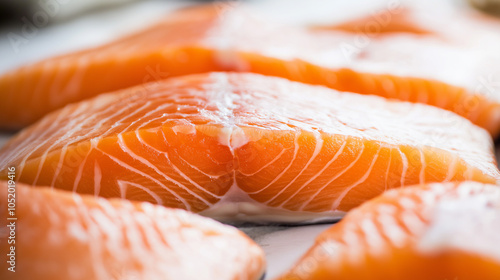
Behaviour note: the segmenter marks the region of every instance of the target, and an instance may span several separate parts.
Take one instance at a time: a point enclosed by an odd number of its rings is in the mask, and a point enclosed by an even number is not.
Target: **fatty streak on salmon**
[[[265,266],[264,253],[260,247],[237,229],[216,222],[178,209],[170,209],[144,202],[133,203],[129,201],[117,199],[109,200],[42,187],[34,188],[18,183],[15,188],[16,199],[16,241],[15,245],[16,261],[15,273],[7,270],[8,262],[0,263],[0,278],[15,280],[33,279],[42,280],[66,280],[173,279],[197,279],[258,280],[262,276]],[[8,183],[0,181],[0,218],[5,222],[8,217],[6,204]],[[2,252],[10,252],[6,236],[1,236],[0,248]]]
[[[315,221],[319,219],[337,219],[345,212],[388,189],[417,183],[472,180],[495,183],[500,177],[492,151],[492,141],[487,132],[453,113],[429,106],[389,100],[378,97],[338,92],[324,87],[307,85],[279,78],[253,74],[209,73],[174,78],[104,95],[79,103],[73,104],[53,113],[16,135],[0,152],[0,169],[2,173],[9,166],[17,166],[17,180],[32,185],[44,185],[81,193],[145,201],[188,210],[223,220],[241,220],[291,222]]]
[[[365,203],[347,214],[344,219],[319,235],[314,246],[287,272],[277,279],[299,279],[308,280],[331,279],[365,279],[378,280],[407,279],[411,280],[430,279],[457,279],[470,280],[479,279],[492,280],[500,278],[500,262],[498,228],[500,220],[500,188],[496,185],[483,184],[470,182],[439,183],[412,186],[407,188],[389,191]]]

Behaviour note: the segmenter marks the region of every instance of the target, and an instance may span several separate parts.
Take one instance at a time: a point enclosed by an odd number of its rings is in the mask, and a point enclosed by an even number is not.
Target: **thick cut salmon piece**
[[[338,92],[324,87],[307,85],[280,78],[238,73],[209,73],[174,78],[100,96],[91,100],[69,105],[49,115],[12,138],[0,151],[0,178],[5,177],[7,166],[16,166],[18,170],[17,180],[32,185],[50,186],[81,193],[146,201],[189,210],[222,219],[244,219],[239,214],[258,220],[303,221],[318,217],[331,217],[356,206],[388,189],[416,183],[473,180],[484,182],[495,182],[500,178],[493,154],[491,138],[487,132],[453,113],[427,105],[387,100],[380,97]]]
[[[500,73],[498,49],[500,45],[496,35],[500,27],[492,29],[492,24],[478,24],[460,31],[468,34],[465,40],[436,31],[418,32],[411,30],[403,14],[391,17],[383,36],[369,36],[355,31],[358,23],[348,22],[342,28],[321,30],[317,28],[285,26],[255,19],[243,9],[226,7],[221,9],[216,6],[205,6],[178,11],[169,15],[165,20],[141,32],[100,47],[45,60],[4,74],[0,79],[0,128],[20,128],[35,121],[45,114],[68,103],[77,101],[102,93],[172,76],[211,71],[242,71],[282,77],[306,83],[324,85],[338,90],[377,95],[409,101],[429,104],[450,110],[465,117],[497,136],[500,129],[500,95],[496,87],[496,78]]]
[[[469,182],[460,183],[437,183],[389,191],[348,213],[344,219],[324,232],[317,238],[316,243],[298,262],[290,271],[277,279],[284,280],[355,279],[366,280],[391,280],[402,279],[415,280],[430,279],[491,280],[500,279],[500,239],[498,235],[498,228],[500,221],[500,186]]]
[[[18,183],[12,191],[8,191],[8,183],[4,181],[0,183],[0,217],[2,221],[1,251],[0,278],[15,280],[35,279],[40,280],[58,280],[169,279],[173,280],[186,279],[198,279],[257,280],[262,275],[265,264],[263,252],[258,245],[236,229],[202,217],[177,209],[170,209],[148,203],[133,203],[125,200],[115,199],[111,200],[46,188],[32,188]],[[14,215],[10,215],[7,206],[7,198],[15,198]],[[15,257],[14,262],[9,264],[11,257],[5,254],[10,254]],[[14,227],[5,227],[6,223],[15,223]],[[15,273],[7,269],[14,266]],[[6,220],[14,217],[18,220]],[[13,239],[15,243],[7,243]]]

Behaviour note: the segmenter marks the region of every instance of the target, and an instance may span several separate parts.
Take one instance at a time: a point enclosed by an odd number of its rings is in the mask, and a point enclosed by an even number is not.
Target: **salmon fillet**
[[[492,24],[475,24],[475,29],[464,29],[468,34],[467,41],[432,30],[414,31],[404,15],[393,16],[384,36],[368,37],[355,32],[357,24],[366,20],[347,22],[342,27],[325,30],[297,26],[291,27],[256,19],[243,9],[228,7],[222,10],[210,5],[177,11],[158,24],[138,33],[100,47],[52,58],[5,73],[0,79],[0,98],[4,101],[0,105],[0,127],[6,129],[16,129],[32,123],[47,113],[68,104],[102,93],[172,76],[211,71],[242,71],[282,77],[306,83],[324,85],[338,90],[377,95],[409,101],[429,104],[450,110],[467,118],[496,136],[500,128],[500,94],[495,89],[496,77],[499,73],[498,40],[493,40],[500,28],[490,28]]]
[[[439,183],[424,185],[389,191],[348,213],[344,219],[324,232],[316,239],[316,243],[297,263],[291,270],[276,279],[289,280],[346,279],[381,280],[404,279],[413,280],[432,279],[489,280],[500,279],[500,242],[497,229],[500,222],[500,190],[498,186],[471,182]]]
[[[110,200],[45,188],[32,188],[19,183],[15,187],[15,192],[8,192],[8,183],[3,180],[0,184],[0,215],[3,230],[8,229],[0,238],[0,249],[3,254],[0,273],[0,279],[74,280],[153,279],[198,279],[257,280],[262,275],[265,264],[263,252],[258,245],[236,229],[178,209],[169,209],[147,203],[134,203],[124,200],[116,199]],[[14,243],[7,243],[11,228],[5,227],[5,223],[15,222]],[[10,194],[16,195],[14,215],[8,215],[7,200],[15,197]],[[7,254],[15,255],[15,273],[8,270],[10,258]],[[14,216],[17,220],[6,220]],[[9,246],[15,246],[14,250]]]
[[[220,219],[253,219],[260,221],[298,222],[316,218],[335,217],[388,189],[417,183],[471,180],[494,183],[500,178],[492,151],[492,140],[487,132],[453,113],[427,105],[387,100],[380,97],[338,92],[324,87],[307,85],[279,78],[246,73],[208,73],[173,78],[120,91],[64,107],[17,134],[0,151],[0,178],[5,178],[7,167],[16,165],[18,181],[31,185],[49,186],[74,192],[152,202],[172,207],[185,209]]]

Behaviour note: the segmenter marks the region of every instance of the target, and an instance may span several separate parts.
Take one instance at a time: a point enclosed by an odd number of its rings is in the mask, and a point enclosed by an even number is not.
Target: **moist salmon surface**
[[[4,221],[13,216],[8,214],[6,202],[10,194],[16,195],[15,218],[15,243],[7,243],[7,235],[1,235],[0,250],[6,254],[10,252],[9,246],[15,246],[16,265],[15,272],[9,271],[6,256],[2,256],[0,278],[16,280],[36,279],[41,280],[59,280],[168,279],[194,279],[259,280],[265,268],[264,254],[260,247],[237,229],[178,209],[170,209],[148,203],[133,203],[127,200],[98,198],[44,187],[34,188],[19,183],[14,186],[15,192],[8,192],[8,181],[0,181],[0,197],[1,201],[0,218]]]
[[[305,280],[328,279],[446,279],[498,279],[500,275],[500,259],[498,237],[496,232],[500,218],[500,190],[497,185],[491,185],[474,182],[436,183],[389,191],[378,197],[373,199],[347,214],[344,219],[319,235],[314,246],[286,273],[277,279],[300,279]]]
[[[5,73],[0,79],[0,97],[7,102],[0,103],[0,128],[17,129],[34,122],[47,113],[70,103],[103,93],[173,76],[213,71],[231,71],[252,72],[285,78],[306,83],[324,85],[338,90],[376,95],[408,101],[429,104],[452,111],[467,118],[496,136],[500,128],[500,94],[495,86],[496,77],[500,74],[498,49],[500,42],[496,36],[500,30],[500,25],[468,15],[447,16],[448,11],[443,12],[444,18],[425,16],[427,12],[404,9],[394,11],[387,22],[378,26],[377,33],[366,27],[373,23],[370,17],[349,20],[329,26],[288,26],[257,18],[243,8],[228,8],[221,11],[212,4],[178,11],[167,15],[164,20],[145,30],[102,46],[52,58]],[[455,23],[455,27],[439,28],[444,20]]]
[[[144,201],[185,209],[218,218],[235,218],[239,212],[259,220],[300,221],[341,214],[388,189],[419,183],[472,180],[494,184],[500,176],[492,152],[492,140],[487,132],[453,113],[430,106],[389,100],[379,97],[339,92],[324,87],[301,84],[280,78],[238,73],[209,73],[169,79],[99,96],[93,99],[64,107],[17,134],[0,151],[0,176],[6,177],[7,166],[17,166],[17,180],[30,185],[47,186],[79,193]]]

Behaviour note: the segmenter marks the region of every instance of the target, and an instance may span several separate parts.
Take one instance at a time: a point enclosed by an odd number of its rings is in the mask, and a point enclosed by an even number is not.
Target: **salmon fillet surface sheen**
[[[23,280],[29,279],[46,280],[74,280],[169,279],[173,280],[186,279],[198,279],[257,280],[263,273],[265,264],[263,252],[258,245],[236,229],[202,217],[177,209],[170,209],[144,202],[138,203],[117,199],[110,200],[45,188],[33,188],[17,183],[15,192],[16,203],[15,210],[16,226],[15,243],[9,245],[6,234],[0,237],[0,247],[2,254],[0,268],[0,279]],[[3,229],[9,216],[7,210],[7,182],[0,182],[0,216]],[[16,265],[14,273],[6,269],[11,266],[7,261],[10,246],[15,246]]]
[[[211,73],[178,77],[100,96],[91,100],[69,105],[47,116],[11,139],[0,151],[0,178],[6,175],[7,166],[17,166],[18,180],[31,185],[50,186],[81,193],[148,201],[172,207],[186,209],[213,217],[237,218],[240,213],[259,220],[298,221],[319,217],[331,217],[339,211],[346,211],[390,188],[419,183],[470,180],[493,183],[500,178],[492,152],[492,140],[487,132],[453,113],[427,105],[387,100],[380,97],[338,92],[324,87],[307,85],[280,78],[250,74],[228,73]]]
[[[290,271],[277,279],[284,280],[355,279],[366,280],[391,280],[402,279],[415,280],[430,279],[491,280],[500,279],[500,240],[497,229],[500,222],[500,190],[498,186],[471,182],[438,183],[389,191],[348,213],[344,219],[319,235],[315,244]]]
[[[455,35],[446,37],[442,31],[417,32],[405,23],[405,14],[393,15],[381,36],[366,37],[364,33],[354,32],[357,24],[370,21],[364,20],[349,22],[337,30],[320,30],[297,26],[289,27],[255,19],[242,9],[225,7],[222,11],[211,5],[177,11],[169,15],[162,22],[143,31],[104,46],[53,58],[9,72],[0,77],[0,96],[4,102],[0,103],[0,127],[5,128],[19,128],[35,121],[45,114],[68,103],[77,101],[102,93],[172,76],[211,71],[243,71],[283,77],[300,82],[325,85],[338,90],[379,95],[386,97],[429,104],[450,110],[465,117],[496,135],[500,128],[500,94],[495,85],[500,74],[498,53],[499,41],[492,24],[460,25],[461,41]],[[463,31],[468,34],[465,41]]]

